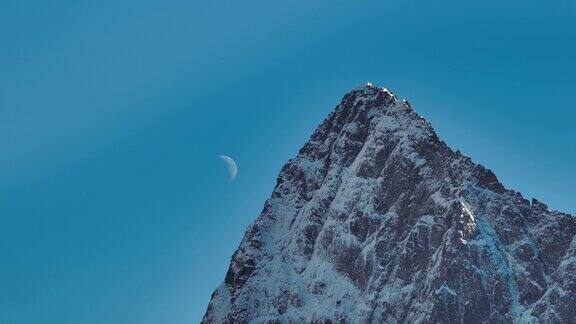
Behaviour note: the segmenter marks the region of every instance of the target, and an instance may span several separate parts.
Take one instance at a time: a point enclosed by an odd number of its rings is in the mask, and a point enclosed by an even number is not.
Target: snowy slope
[[[250,227],[233,257],[225,280],[213,294],[203,323],[241,322],[302,322],[461,323],[576,322],[576,219],[570,215],[549,210],[547,206],[535,200],[527,201],[520,193],[504,188],[492,172],[450,148],[439,139],[428,122],[388,90],[368,84],[350,92],[318,128],[296,157],[283,166],[276,186],[262,213]]]

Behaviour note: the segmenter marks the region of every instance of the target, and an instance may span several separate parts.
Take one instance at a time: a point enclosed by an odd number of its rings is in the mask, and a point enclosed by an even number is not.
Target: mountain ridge
[[[390,322],[503,322],[551,322],[576,321],[570,310],[575,305],[576,243],[576,220],[569,214],[553,211],[535,199],[528,201],[518,192],[504,188],[493,172],[451,148],[439,138],[429,122],[415,112],[406,100],[401,100],[388,90],[368,83],[349,92],[316,130],[297,155],[282,168],[275,187],[260,216],[248,229],[239,248],[234,254],[224,282],[213,294],[203,322]]]

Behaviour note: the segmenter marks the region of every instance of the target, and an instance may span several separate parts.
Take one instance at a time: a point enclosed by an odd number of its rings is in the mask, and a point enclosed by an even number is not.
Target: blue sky
[[[505,185],[541,200],[556,209],[576,213],[576,112],[573,95],[576,84],[576,4],[573,0],[533,1],[366,1],[292,1],[284,3],[265,1],[5,1],[0,2],[0,275],[0,323],[192,323],[200,321],[212,291],[223,280],[230,257],[248,225],[259,214],[283,163],[292,157],[347,90],[368,81],[390,88],[428,119],[447,143],[495,171]],[[238,161],[239,177],[231,184],[218,154],[228,154]]]

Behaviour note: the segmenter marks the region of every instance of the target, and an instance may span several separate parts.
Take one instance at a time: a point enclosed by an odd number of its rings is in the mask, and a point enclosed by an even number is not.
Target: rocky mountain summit
[[[527,200],[518,192],[505,188],[491,171],[449,148],[436,134],[429,122],[417,114],[406,101],[397,99],[389,90],[368,84],[348,93],[293,159],[282,168],[275,188],[261,214],[247,230],[238,250],[234,254],[225,280],[213,294],[203,323],[549,323],[576,323],[576,217],[553,210],[537,200]]]

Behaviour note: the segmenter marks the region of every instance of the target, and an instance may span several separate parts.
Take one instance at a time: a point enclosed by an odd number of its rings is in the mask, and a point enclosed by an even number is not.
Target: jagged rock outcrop
[[[260,215],[248,229],[239,248],[234,254],[224,282],[213,294],[203,323],[269,322],[290,323],[576,323],[576,219],[570,215],[554,211],[536,200],[529,201],[519,193],[505,188],[491,171],[450,149],[436,134],[429,123],[415,112],[406,101],[399,100],[388,90],[368,84],[350,92],[315,132],[296,157],[282,168],[275,189]]]

